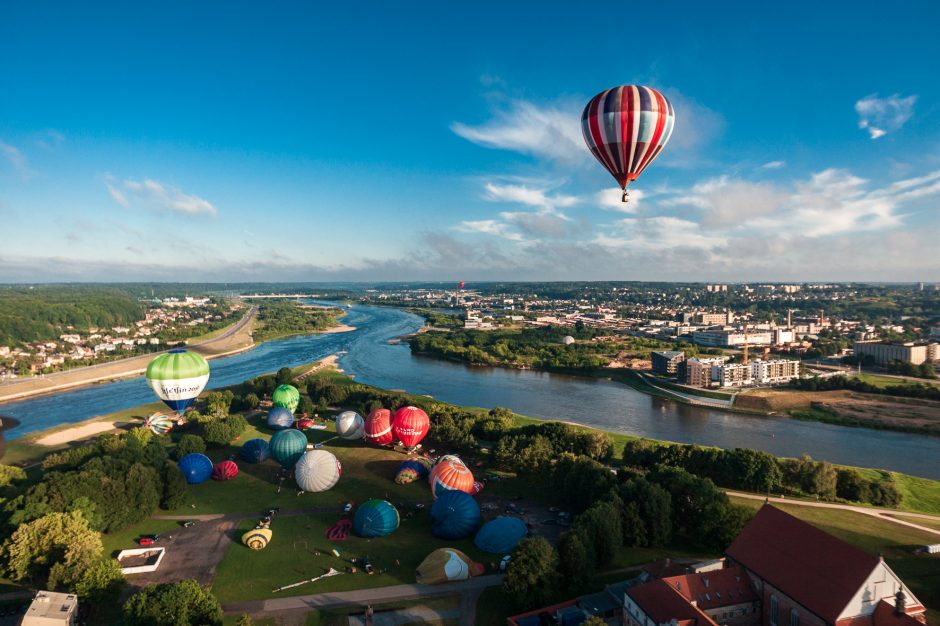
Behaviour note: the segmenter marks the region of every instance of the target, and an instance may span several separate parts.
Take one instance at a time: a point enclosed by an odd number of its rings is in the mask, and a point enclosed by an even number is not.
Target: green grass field
[[[867,373],[861,373],[853,376],[862,381],[881,388],[891,385],[902,385],[914,383],[915,379],[905,379]],[[918,378],[915,382],[940,386],[940,382],[935,379],[922,379]]]

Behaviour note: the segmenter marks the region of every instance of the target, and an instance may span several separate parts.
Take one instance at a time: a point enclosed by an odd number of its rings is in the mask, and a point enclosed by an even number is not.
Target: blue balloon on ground
[[[356,511],[353,522],[353,530],[356,535],[366,538],[381,537],[391,534],[398,528],[400,518],[397,509],[387,501],[376,499],[371,499],[359,506]]]
[[[475,537],[474,542],[477,547],[486,552],[496,554],[508,554],[515,548],[519,541],[527,535],[527,529],[525,523],[515,517],[499,517],[484,524]]]
[[[197,453],[190,453],[179,459],[178,466],[188,484],[198,484],[207,481],[211,477],[213,469],[213,463],[207,456]]]
[[[242,459],[250,463],[259,463],[265,461],[269,456],[269,445],[267,441],[261,438],[255,438],[245,442],[240,451],[240,455]]]
[[[480,507],[472,496],[462,491],[452,490],[444,490],[431,507],[431,516],[432,532],[435,536],[446,539],[461,539],[469,536],[476,530],[480,522],[481,516]]]
[[[294,416],[287,408],[281,407],[273,407],[268,413],[266,421],[268,427],[275,430],[280,430],[292,427],[294,423]]]

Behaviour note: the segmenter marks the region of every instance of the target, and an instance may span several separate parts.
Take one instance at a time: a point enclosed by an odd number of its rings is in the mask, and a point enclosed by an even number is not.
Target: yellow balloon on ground
[[[429,554],[416,570],[416,579],[419,584],[439,584],[452,581],[466,580],[472,576],[483,574],[484,566],[473,561],[462,552],[452,548],[440,548]]]
[[[258,528],[247,531],[242,537],[242,543],[253,550],[260,550],[266,547],[272,536],[272,532],[270,529],[262,528]]]

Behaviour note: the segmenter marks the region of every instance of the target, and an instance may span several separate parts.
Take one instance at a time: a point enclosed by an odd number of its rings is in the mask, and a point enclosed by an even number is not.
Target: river
[[[353,332],[293,337],[265,343],[251,351],[211,361],[210,388],[225,386],[283,367],[300,365],[342,351],[338,364],[356,380],[381,387],[429,395],[449,403],[486,407],[503,406],[532,417],[572,421],[612,431],[686,443],[760,449],[783,457],[804,454],[842,464],[889,469],[940,480],[940,438],[903,433],[744,415],[686,405],[643,394],[623,384],[603,380],[548,373],[497,368],[481,368],[412,355],[407,345],[389,345],[388,339],[413,332],[422,326],[423,319],[398,309],[354,305],[342,322],[357,327]],[[154,396],[141,377],[0,405],[0,413],[20,420],[21,424],[5,432],[8,438],[154,401]]]

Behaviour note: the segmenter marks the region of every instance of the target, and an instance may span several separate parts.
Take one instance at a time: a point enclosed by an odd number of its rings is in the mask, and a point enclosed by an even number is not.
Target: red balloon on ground
[[[315,424],[314,420],[308,419],[300,419],[296,424],[296,428],[300,430],[305,430],[311,428]]]
[[[230,460],[225,460],[214,465],[212,473],[212,480],[225,481],[230,480],[238,474],[239,470],[236,463]]]
[[[394,435],[392,434],[391,413],[388,409],[383,408],[374,410],[367,416],[364,426],[364,434],[367,441],[376,445],[384,445],[391,444],[394,440]]]
[[[429,420],[428,416],[422,409],[412,406],[407,406],[397,410],[392,420],[392,435],[404,445],[408,447],[413,447],[419,444],[427,434],[429,429]]]

